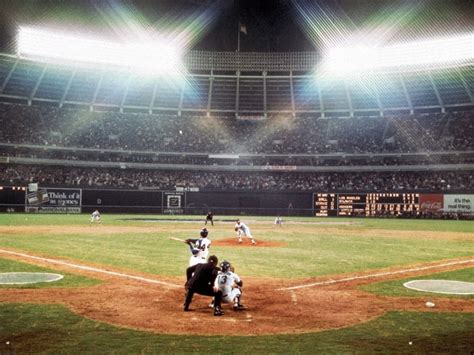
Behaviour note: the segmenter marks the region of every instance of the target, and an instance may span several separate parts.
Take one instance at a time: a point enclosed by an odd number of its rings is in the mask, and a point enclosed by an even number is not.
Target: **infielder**
[[[274,224],[277,226],[282,227],[283,220],[282,219],[280,216],[277,216],[275,219]]]
[[[189,261],[189,266],[193,266],[197,264],[202,264],[206,263],[209,252],[209,249],[211,245],[211,241],[207,238],[208,234],[208,230],[204,227],[200,232],[200,239],[188,239],[185,241],[189,246],[190,250],[192,254]]]
[[[221,301],[225,303],[233,303],[233,307],[235,311],[246,309],[240,302],[241,297],[242,293],[240,287],[242,287],[243,283],[239,276],[231,270],[231,264],[227,261],[223,261],[220,265],[221,271],[219,271],[215,280],[214,285],[214,292],[221,291],[222,294]],[[215,306],[220,306],[216,301]]]
[[[238,242],[241,243],[242,243],[242,236],[245,236],[251,239],[252,244],[256,245],[256,242],[252,235],[248,226],[240,221],[241,220],[237,219],[236,222],[234,230],[237,232]]]
[[[90,223],[90,224],[95,223],[101,223],[101,218],[100,213],[97,209],[91,214]]]

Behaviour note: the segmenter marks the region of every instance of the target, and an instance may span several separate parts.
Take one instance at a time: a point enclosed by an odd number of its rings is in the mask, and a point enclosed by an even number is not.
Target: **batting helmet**
[[[200,236],[204,238],[208,236],[208,230],[205,228],[203,228],[200,233]]]
[[[220,265],[222,271],[225,272],[229,271],[231,266],[230,262],[226,261],[223,261]]]

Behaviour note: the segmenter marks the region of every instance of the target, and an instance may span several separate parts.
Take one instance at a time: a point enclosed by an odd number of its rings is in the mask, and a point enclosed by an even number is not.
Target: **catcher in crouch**
[[[190,250],[192,254],[189,261],[189,266],[193,266],[197,264],[203,264],[207,262],[207,257],[209,253],[209,249],[211,245],[211,241],[207,238],[208,234],[208,230],[204,227],[200,232],[200,239],[186,239],[185,243],[186,242],[189,246]]]
[[[233,303],[233,309],[236,311],[247,309],[240,302],[242,293],[241,290],[243,283],[239,276],[235,272],[229,261],[223,261],[220,265],[221,271],[219,271],[215,280],[214,285],[214,290],[216,293],[220,291],[222,294],[221,301],[225,303]],[[215,302],[214,306],[220,308],[221,305]]]

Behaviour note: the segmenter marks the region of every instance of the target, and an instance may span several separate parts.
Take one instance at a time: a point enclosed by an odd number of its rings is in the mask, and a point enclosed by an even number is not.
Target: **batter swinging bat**
[[[186,242],[186,240],[174,237],[169,237],[170,240],[173,240],[182,242]]]

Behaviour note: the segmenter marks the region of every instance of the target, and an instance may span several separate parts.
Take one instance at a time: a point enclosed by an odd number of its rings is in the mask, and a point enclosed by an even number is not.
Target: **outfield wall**
[[[190,214],[205,215],[210,210],[219,215],[280,215],[313,216],[312,192],[269,192],[247,191],[168,191],[149,190],[143,191],[138,190],[88,189],[41,187],[37,191],[31,192],[25,187],[10,187],[0,189],[0,212],[67,213],[89,213],[96,209],[104,213],[144,213],[167,214]]]
[[[104,213],[140,213],[177,215],[182,214],[205,215],[209,210],[218,215],[265,215],[300,216],[399,217],[417,217],[444,218],[448,216],[456,219],[461,215],[474,216],[474,194],[429,194],[410,192],[386,192],[324,193],[280,191],[276,192],[246,191],[222,191],[212,190],[202,191],[192,188],[180,188],[174,191],[144,190],[60,188],[54,187],[41,187],[32,192],[26,187],[0,186],[0,212],[61,213],[89,213],[96,209]]]

